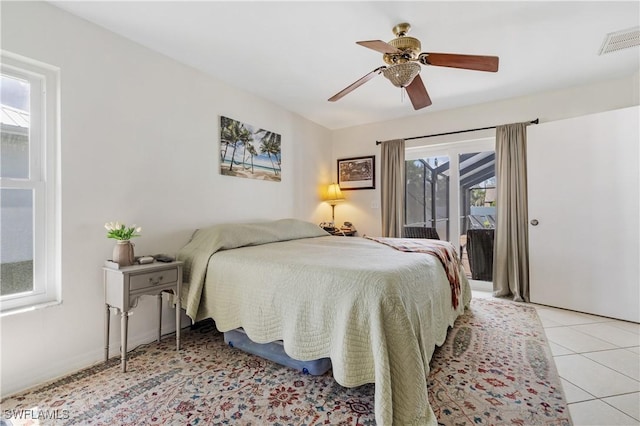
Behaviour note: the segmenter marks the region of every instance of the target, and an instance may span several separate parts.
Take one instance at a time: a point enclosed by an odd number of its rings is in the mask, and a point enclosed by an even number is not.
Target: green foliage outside
[[[0,265],[0,295],[6,295],[20,293],[33,290],[33,261],[28,261],[8,263],[4,263]]]

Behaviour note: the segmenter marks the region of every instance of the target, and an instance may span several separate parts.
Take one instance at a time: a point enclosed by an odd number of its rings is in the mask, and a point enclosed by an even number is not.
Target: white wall
[[[136,254],[174,253],[185,243],[195,228],[228,221],[248,221],[295,217],[320,223],[328,208],[318,201],[317,190],[330,181],[331,160],[329,131],[275,105],[227,85],[45,3],[35,2],[2,2],[1,48],[61,68],[61,129],[62,305],[1,318],[1,346],[2,396],[102,360],[104,310],[101,264],[110,257],[114,241],[106,238],[103,222],[117,220],[143,227],[142,237],[135,239]],[[221,176],[218,170],[219,119],[220,114],[282,134],[283,173],[281,183]],[[142,299],[129,322],[130,347],[153,338],[156,317],[154,298]],[[113,315],[111,346],[115,355],[119,346],[119,327]],[[165,306],[163,330],[175,330],[170,310]]]
[[[491,126],[531,120],[539,118],[541,122],[552,121],[631,106],[640,104],[639,84],[640,73],[626,78],[602,82],[588,86],[571,88],[447,111],[418,113],[412,117],[333,131],[333,153],[335,158],[345,158],[376,154],[376,190],[345,191],[347,201],[336,207],[336,221],[351,220],[360,234],[381,235],[380,196],[380,146],[376,146],[376,141],[410,137]],[[415,146],[480,138],[495,135],[494,129],[460,134],[455,136],[422,139],[407,142],[407,146]],[[332,175],[336,173],[334,163]],[[407,109],[412,107],[407,103]]]

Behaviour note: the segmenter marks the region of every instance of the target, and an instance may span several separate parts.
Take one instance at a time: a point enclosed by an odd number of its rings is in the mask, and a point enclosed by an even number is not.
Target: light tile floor
[[[640,426],[640,324],[534,304],[544,328],[562,384],[574,425],[597,425],[602,426],[633,425]],[[491,293],[474,291],[473,297],[491,297]]]

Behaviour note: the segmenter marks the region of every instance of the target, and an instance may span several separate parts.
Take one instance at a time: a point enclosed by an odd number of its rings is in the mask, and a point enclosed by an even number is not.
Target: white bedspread
[[[444,342],[448,328],[463,311],[471,299],[469,285],[463,273],[461,278],[462,296],[458,309],[452,309],[450,286],[442,266],[437,258],[423,253],[405,253],[370,240],[356,237],[321,236],[218,251],[208,261],[205,281],[197,308],[197,319],[212,317],[220,331],[243,327],[250,339],[261,344],[282,339],[286,353],[294,359],[307,360],[331,357],[334,379],[343,386],[352,387],[375,382],[375,417],[378,425],[433,425],[438,424],[427,398],[427,379],[430,358],[436,346]]]

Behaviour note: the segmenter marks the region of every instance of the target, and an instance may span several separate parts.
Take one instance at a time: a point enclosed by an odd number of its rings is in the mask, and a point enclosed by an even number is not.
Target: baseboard
[[[66,358],[60,362],[52,362],[40,368],[32,368],[28,374],[21,374],[19,377],[19,382],[3,378],[1,389],[0,399],[26,391],[36,386],[55,381],[61,378],[102,362],[104,362],[104,347],[75,356]],[[128,352],[143,344],[148,344],[157,340],[157,330],[151,330],[137,335],[129,336],[128,343]],[[119,340],[110,342],[109,358],[120,355],[120,345]],[[175,327],[168,328],[164,334],[171,334],[175,332]]]
[[[492,282],[476,280],[470,279],[469,282],[470,286],[473,291],[492,292],[493,292],[493,284]]]

